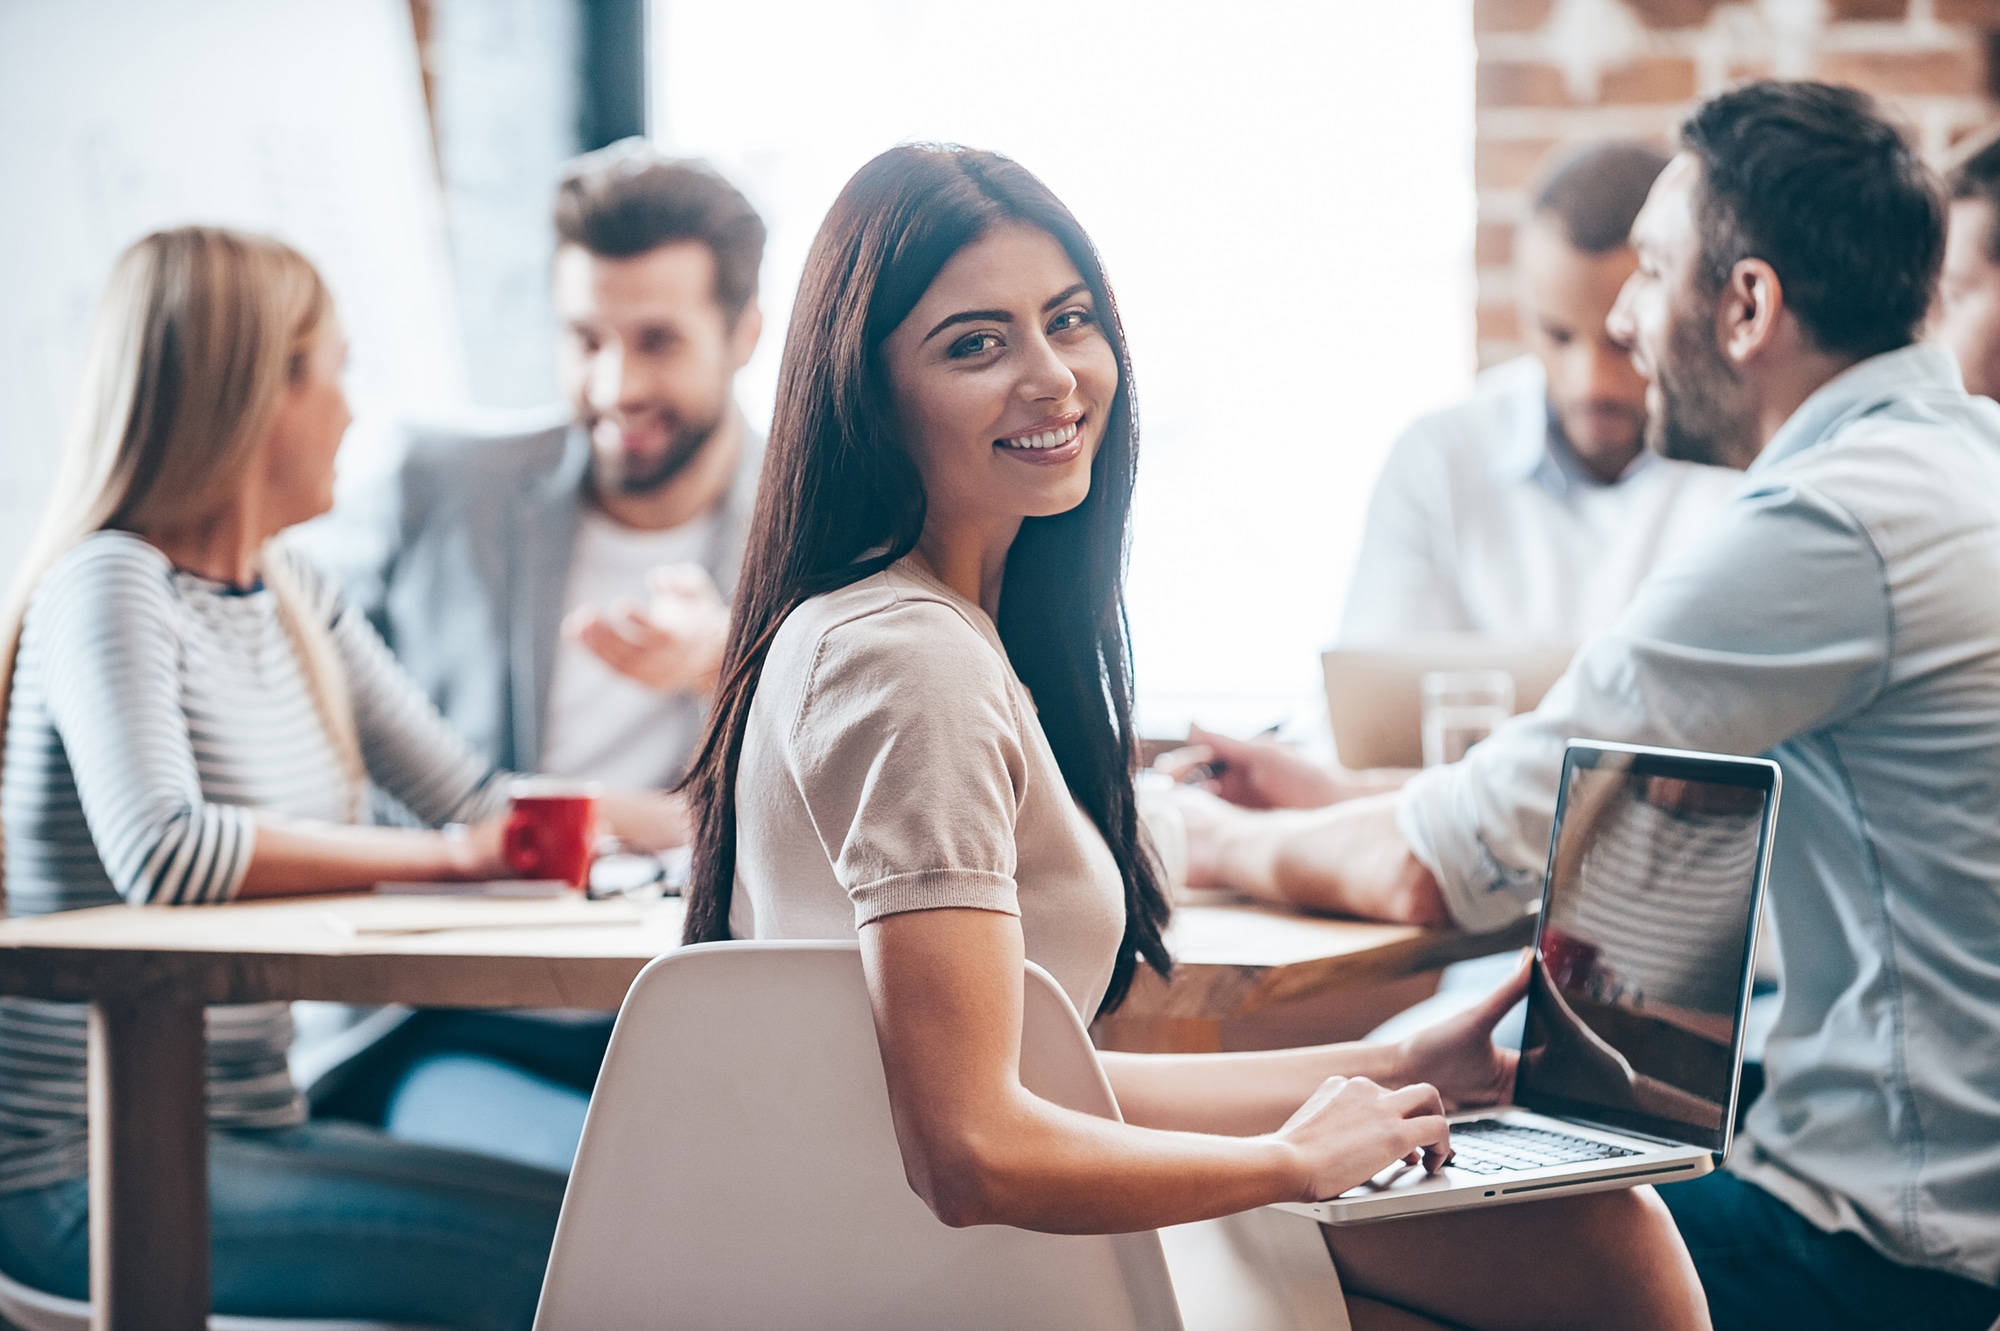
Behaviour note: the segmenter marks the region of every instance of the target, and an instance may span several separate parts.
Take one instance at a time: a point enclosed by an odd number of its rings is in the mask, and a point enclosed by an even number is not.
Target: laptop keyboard
[[[1581,1163],[1637,1155],[1636,1150],[1548,1130],[1505,1123],[1497,1120],[1477,1120],[1451,1126],[1451,1144],[1455,1154],[1449,1165],[1472,1174],[1486,1175],[1523,1171],[1560,1164]]]

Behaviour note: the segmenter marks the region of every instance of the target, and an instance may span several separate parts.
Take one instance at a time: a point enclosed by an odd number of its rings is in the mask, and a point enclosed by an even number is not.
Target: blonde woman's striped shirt
[[[128,533],[101,532],[87,538],[44,576],[29,607],[17,660],[0,791],[9,914],[30,915],[116,903],[193,904],[230,900],[239,887],[254,850],[256,810],[339,823],[355,808],[345,769],[328,740],[270,590],[237,590],[175,569],[154,546]],[[505,779],[473,755],[408,681],[364,617],[344,607],[329,583],[301,569],[311,612],[327,624],[346,673],[368,778],[429,824],[479,820],[505,806]],[[85,1008],[79,1004],[0,998],[0,1193],[42,1186],[85,1173]],[[301,1122],[306,1110],[285,1066],[293,1029],[286,1004],[214,1006],[207,1011],[210,1123],[242,1130]]]

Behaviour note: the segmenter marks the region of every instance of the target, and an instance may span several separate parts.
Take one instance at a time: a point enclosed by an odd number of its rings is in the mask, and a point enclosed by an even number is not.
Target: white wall
[[[1372,480],[1396,431],[1413,416],[1462,394],[1471,380],[1472,42],[1469,0],[1263,0],[1229,7],[1198,0],[1017,0],[1004,8],[885,0],[654,0],[655,135],[669,150],[707,155],[743,185],[773,227],[764,280],[767,340],[742,382],[746,409],[767,420],[785,323],[805,251],[828,203],[863,160],[902,139],[944,139],[1007,152],[1041,175],[1078,215],[1103,252],[1129,326],[1145,427],[1130,598],[1144,726],[1166,732],[1194,717],[1254,730],[1293,712],[1317,687],[1316,651],[1334,623]]]
[[[406,410],[445,408],[465,398],[465,374],[409,13],[405,0],[341,0],[337,3],[205,0],[199,5],[148,0],[7,0],[0,4],[0,312],[0,586],[10,579],[50,483],[75,396],[93,309],[116,254],[149,229],[189,222],[223,223],[270,232],[298,246],[319,265],[333,288],[353,348],[348,383],[365,448],[367,420]]]
[[[440,164],[472,400],[486,407],[541,406],[558,400],[553,353],[555,331],[549,276],[553,245],[552,203],[563,164],[578,151],[581,41],[578,0],[433,0],[430,57]]]

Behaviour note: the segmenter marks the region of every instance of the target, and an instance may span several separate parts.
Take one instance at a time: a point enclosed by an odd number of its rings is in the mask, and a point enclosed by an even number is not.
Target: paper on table
[[[330,929],[347,936],[378,936],[503,929],[578,927],[620,927],[644,923],[645,913],[635,904],[624,901],[587,902],[573,893],[568,901],[438,901],[426,904],[410,902],[393,910],[327,909],[321,917]]]
[[[445,896],[449,897],[542,898],[559,897],[574,890],[567,882],[557,879],[542,880],[420,881],[394,881],[377,883],[373,890],[377,896]]]

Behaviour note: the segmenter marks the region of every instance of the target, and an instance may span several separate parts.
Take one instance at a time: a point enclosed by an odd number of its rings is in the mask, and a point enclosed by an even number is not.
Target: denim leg
[[[83,1177],[36,1189],[0,1195],[0,1271],[38,1291],[81,1301],[88,1298],[89,1239],[87,1182]]]
[[[474,1331],[526,1331],[531,1326],[566,1182],[562,1174],[502,1160],[393,1140],[380,1131],[330,1121],[272,1133],[218,1134],[211,1159],[215,1310],[276,1316],[341,1316],[413,1321]]]
[[[588,1096],[593,1087],[616,1014],[563,1012],[419,1009],[396,1030],[340,1068],[314,1091],[313,1117],[348,1119],[377,1127],[387,1122],[391,1099],[412,1068],[434,1056],[453,1054],[477,1055],[510,1063],[529,1073]]]
[[[1854,1233],[1825,1234],[1768,1192],[1720,1170],[1701,1179],[1659,1187],[1659,1194],[1674,1216],[1706,1290],[1715,1331],[1986,1331],[2000,1312],[2000,1291],[1945,1272],[1904,1266],[1887,1259]]]
[[[336,1121],[267,1132],[211,1134],[210,1155],[213,1308],[220,1313],[282,1317],[338,1317],[412,1322],[471,1331],[528,1331],[534,1313],[565,1185],[562,1174],[484,1157],[396,1141],[378,1131]],[[35,1287],[73,1298],[88,1297],[87,1185],[80,1179],[33,1191],[0,1196],[0,1269]]]
[[[573,1164],[589,1102],[587,1094],[525,1071],[510,1062],[468,1054],[431,1056],[412,1067],[389,1099],[384,1127],[396,1139],[487,1154],[567,1174]]]

